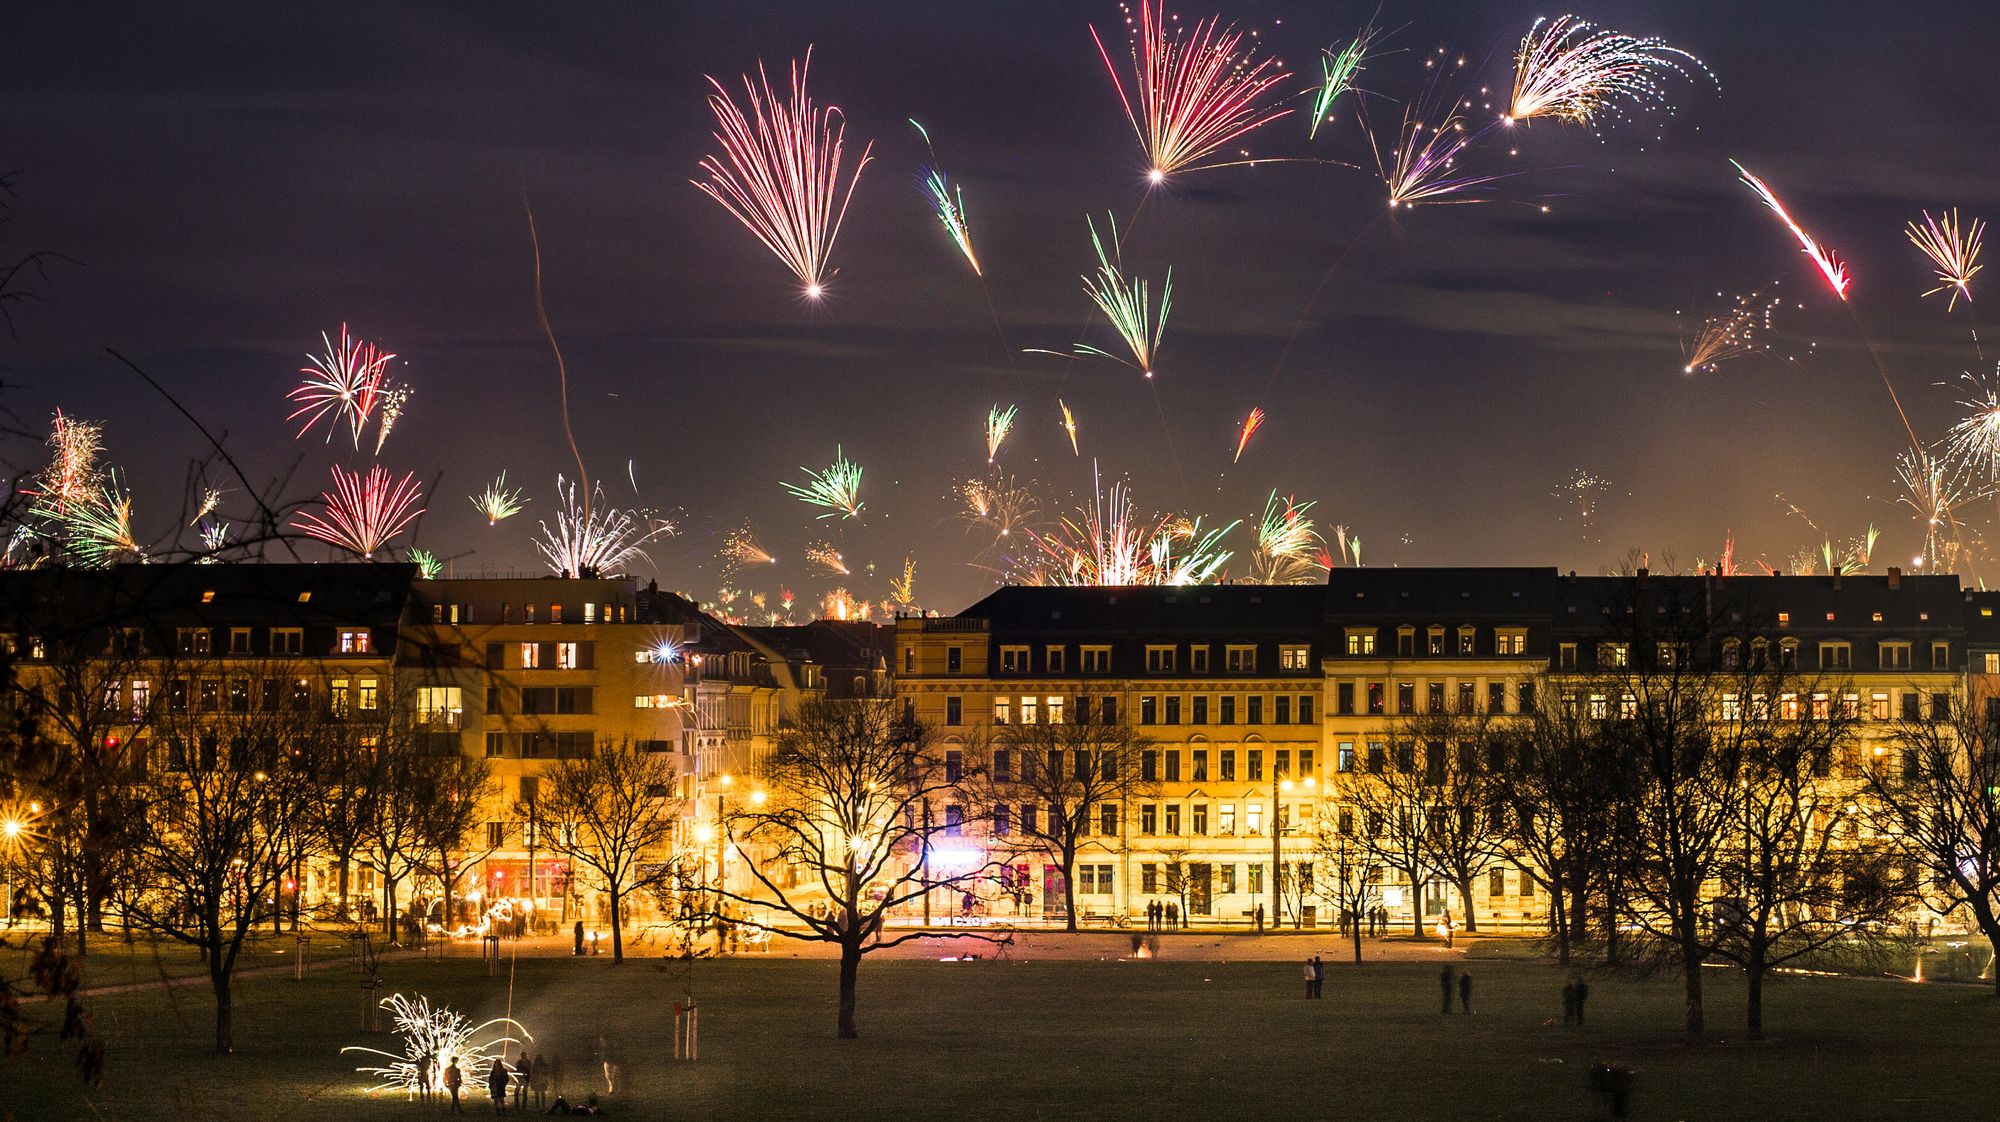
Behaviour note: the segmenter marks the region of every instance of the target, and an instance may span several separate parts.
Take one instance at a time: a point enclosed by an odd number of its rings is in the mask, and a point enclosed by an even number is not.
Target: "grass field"
[[[703,1009],[702,1060],[692,1065],[666,1059],[672,1003],[684,991],[684,966],[641,960],[613,969],[605,959],[522,958],[512,984],[512,1010],[581,1091],[600,1032],[621,1052],[627,1084],[605,1101],[614,1117],[934,1119],[969,1115],[1029,1119],[1249,1118],[1536,1119],[1592,1117],[1585,1072],[1596,1059],[1618,1058],[1638,1070],[1633,1119],[1993,1118],[1996,1108],[1989,1060],[2000,1040],[2000,1006],[1987,989],[1848,979],[1787,979],[1768,993],[1769,1043],[1740,1043],[1741,985],[1733,973],[1712,976],[1710,1042],[1691,1048],[1677,1037],[1681,998],[1675,983],[1593,976],[1588,1028],[1544,1027],[1560,1010],[1561,973],[1533,963],[1473,960],[1475,1016],[1438,1015],[1436,966],[1411,962],[1332,966],[1324,1002],[1305,1002],[1292,962],[1175,962],[1171,951],[1154,961],[868,961],[861,972],[860,1041],[833,1040],[834,964],[826,960],[738,959],[695,962],[692,979]],[[236,1056],[209,1055],[210,1003],[201,986],[101,996],[92,1002],[111,1052],[106,1086],[88,1091],[70,1078],[49,1041],[0,1065],[0,1102],[18,1119],[402,1119],[438,1113],[391,1096],[364,1097],[342,1044],[385,1042],[357,1032],[357,981],[343,967],[301,981],[267,977],[240,986]],[[477,959],[388,963],[388,991],[421,992],[481,1019],[508,1011],[508,978],[487,978]]]

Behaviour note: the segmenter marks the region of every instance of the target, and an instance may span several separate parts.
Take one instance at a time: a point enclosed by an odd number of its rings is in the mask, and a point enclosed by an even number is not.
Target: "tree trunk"
[[[87,955],[87,938],[90,928],[87,879],[84,883],[79,884],[76,905],[78,922],[76,927],[77,959],[84,959]]]
[[[1362,948],[1361,919],[1358,909],[1351,918],[1350,927],[1354,962],[1358,964],[1362,961]]]
[[[1702,976],[1703,960],[1691,913],[1679,925],[1679,936],[1684,962],[1684,975],[1686,1002],[1685,1031],[1690,1038],[1699,1038],[1705,1029]]]
[[[347,920],[349,908],[350,874],[350,859],[349,855],[343,855],[338,862],[338,879],[339,919]]]
[[[449,854],[440,851],[439,877],[441,886],[442,927],[443,931],[439,946],[439,954],[441,958],[449,945],[449,935],[453,923],[452,894],[453,878],[448,875],[449,863]]]
[[[609,890],[609,907],[613,946],[613,966],[622,965],[622,893],[614,881]]]
[[[1073,855],[1066,855],[1064,867],[1064,893],[1066,916],[1066,930],[1071,933],[1078,932],[1077,914],[1075,904],[1075,885],[1073,876],[1074,860]]]
[[[841,1039],[853,1039],[859,1037],[855,1020],[857,972],[862,956],[860,932],[848,932],[841,945],[841,956],[839,972],[839,987],[837,1037]]]
[[[1566,968],[1571,964],[1572,942],[1564,891],[1559,877],[1551,877],[1552,886],[1550,890],[1550,912],[1551,930],[1555,935],[1558,965]]]
[[[1464,914],[1464,929],[1467,934],[1477,933],[1476,907],[1473,902],[1472,886],[1474,877],[1469,875],[1460,882],[1459,887]]]
[[[216,1008],[215,1021],[215,1049],[218,1054],[227,1055],[233,1053],[231,980],[229,974],[222,966],[223,956],[218,947],[204,946],[209,962],[209,969]]]
[[[1424,892],[1420,879],[1413,875],[1411,896],[1414,934],[1419,940],[1427,938],[1425,930],[1424,917]]]
[[[1749,1040],[1760,1041],[1764,1038],[1762,1012],[1763,985],[1766,969],[1763,953],[1760,948],[1752,953],[1746,966],[1747,981],[1746,1035]]]

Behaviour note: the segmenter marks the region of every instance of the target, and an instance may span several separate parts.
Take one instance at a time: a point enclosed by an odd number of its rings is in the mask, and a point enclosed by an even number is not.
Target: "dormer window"
[[[1822,640],[1819,644],[1820,669],[1852,669],[1852,656],[1851,645],[1844,641]]]
[[[1433,626],[1426,631],[1426,648],[1428,653],[1433,656],[1442,656],[1445,652],[1445,629],[1441,626]]]
[[[1176,647],[1172,645],[1149,645],[1146,649],[1146,668],[1149,673],[1173,673],[1176,666]]]
[[[1000,653],[1000,668],[1003,673],[1022,674],[1029,672],[1030,654],[1030,647],[1023,645],[1001,646]]]
[[[364,654],[371,653],[372,647],[370,630],[365,629],[341,629],[338,633],[337,652],[343,654]]]

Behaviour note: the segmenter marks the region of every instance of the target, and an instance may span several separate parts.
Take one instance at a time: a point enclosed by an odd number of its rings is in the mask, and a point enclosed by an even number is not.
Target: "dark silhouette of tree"
[[[675,860],[674,844],[685,801],[679,794],[677,777],[667,757],[628,739],[600,744],[589,756],[559,760],[542,773],[537,802],[521,808],[523,820],[531,823],[548,848],[596,874],[609,898],[614,964],[622,964],[624,901],[633,893],[678,885],[685,875]]]

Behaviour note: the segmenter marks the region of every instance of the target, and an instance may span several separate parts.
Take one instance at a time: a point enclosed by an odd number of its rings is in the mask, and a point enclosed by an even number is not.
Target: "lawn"
[[[1713,1040],[1694,1048],[1679,1041],[1680,992],[1672,981],[1593,976],[1588,1028],[1545,1027],[1560,1011],[1560,972],[1534,963],[1473,960],[1475,1016],[1438,1015],[1436,966],[1410,962],[1332,966],[1323,1002],[1306,1002],[1292,962],[1174,962],[1171,945],[1157,961],[882,961],[863,964],[859,1041],[833,1040],[834,964],[827,960],[735,959],[694,963],[693,982],[703,1009],[702,1060],[692,1065],[666,1059],[673,1002],[683,991],[684,966],[649,959],[613,969],[606,960],[521,959],[512,982],[512,1010],[581,1090],[600,1032],[620,1051],[628,1081],[606,1104],[619,1117],[934,1119],[972,1114],[1013,1119],[1293,1118],[1589,1118],[1586,1072],[1593,1060],[1616,1057],[1638,1070],[1633,1119],[1770,1119],[1992,1117],[1990,1058],[2000,1041],[2000,1003],[1982,988],[1845,979],[1785,979],[1768,993],[1769,1043],[1740,1042],[1741,989],[1737,976],[1719,970],[1710,978]],[[271,976],[242,984],[235,1057],[209,1056],[210,1008],[205,988],[114,994],[93,1001],[110,1049],[110,1078],[101,1090],[76,1085],[46,1040],[31,1055],[0,1062],[1,1101],[20,1119],[402,1119],[436,1113],[393,1096],[364,1097],[340,1045],[372,1041],[357,1031],[357,982],[344,966],[300,982]],[[509,978],[488,978],[477,959],[395,961],[384,967],[392,991],[421,992],[482,1019],[508,1011]]]

